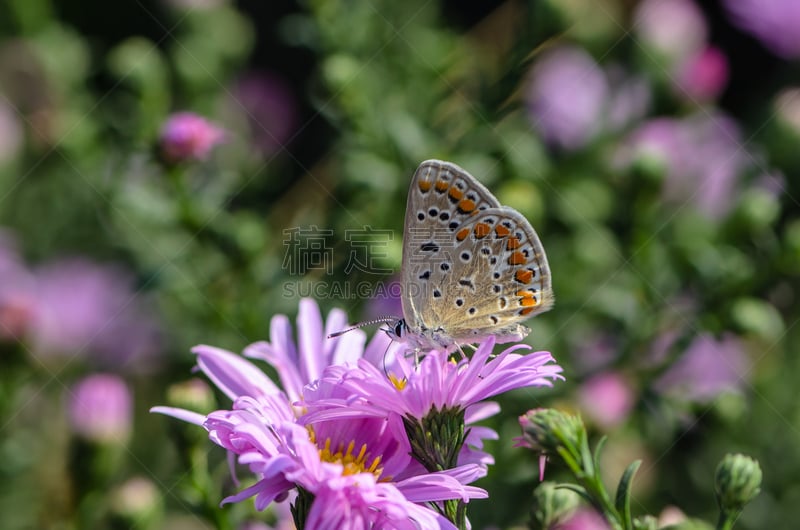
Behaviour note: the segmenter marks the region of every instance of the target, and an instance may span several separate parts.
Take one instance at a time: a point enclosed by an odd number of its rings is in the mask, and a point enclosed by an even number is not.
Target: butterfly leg
[[[462,345],[455,343],[456,349],[456,350],[459,354],[460,358],[459,360],[464,360],[468,358],[462,348]]]

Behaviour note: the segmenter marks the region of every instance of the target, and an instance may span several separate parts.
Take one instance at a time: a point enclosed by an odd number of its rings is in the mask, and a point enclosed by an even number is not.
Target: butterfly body
[[[479,181],[457,165],[439,160],[429,160],[420,164],[413,177],[409,190],[405,221],[402,270],[402,296],[403,318],[395,320],[387,331],[393,339],[405,342],[413,349],[453,349],[463,344],[473,344],[494,335],[498,343],[522,340],[529,331],[521,322],[550,308],[553,302],[550,272],[543,247],[530,223],[517,211],[501,204]]]

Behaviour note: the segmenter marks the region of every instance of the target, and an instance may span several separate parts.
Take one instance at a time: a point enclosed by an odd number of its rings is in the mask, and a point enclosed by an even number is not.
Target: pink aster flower
[[[213,441],[239,457],[239,462],[249,467],[259,480],[252,486],[226,499],[222,503],[237,502],[255,496],[257,509],[264,510],[272,501],[280,501],[297,488],[312,495],[314,500],[306,516],[307,528],[337,528],[345,517],[349,528],[391,527],[401,528],[456,528],[431,510],[417,504],[455,498],[464,499],[486,497],[483,490],[463,485],[462,481],[472,478],[469,468],[433,474],[413,474],[408,471],[410,462],[408,442],[403,438],[401,426],[378,419],[359,419],[351,421],[319,422],[303,427],[297,424],[296,411],[281,392],[272,394],[269,387],[265,393],[256,397],[245,395],[236,399],[233,410],[214,412],[206,416],[161,406],[152,410],[195,423],[202,422]],[[253,394],[252,370],[240,364],[226,367],[225,391],[246,390]],[[337,526],[327,526],[330,520],[338,521]]]
[[[243,355],[269,363],[278,374],[280,386],[275,383],[256,365],[239,355],[213,346],[200,345],[191,349],[197,356],[197,365],[215,385],[233,401],[243,396],[258,397],[285,394],[290,404],[302,400],[305,386],[318,380],[326,367],[338,365],[355,365],[355,361],[362,357],[378,364],[382,361],[389,339],[379,333],[365,349],[365,333],[358,329],[332,339],[326,339],[330,333],[344,329],[347,325],[347,318],[343,310],[333,308],[324,324],[318,305],[314,300],[305,298],[300,301],[297,323],[297,341],[295,341],[291,324],[285,314],[272,317],[270,329],[270,342],[260,341],[245,348]],[[195,420],[202,416],[190,416]],[[199,424],[203,421],[193,421]]]
[[[399,356],[391,369],[392,373],[387,377],[382,368],[363,362],[358,362],[358,369],[342,372],[341,386],[346,390],[367,399],[371,405],[414,418],[422,418],[433,409],[467,409],[491,397],[519,388],[539,386],[552,386],[552,381],[561,378],[562,368],[554,363],[552,355],[547,352],[536,352],[523,355],[513,352],[531,348],[522,344],[510,347],[492,358],[492,350],[495,344],[494,338],[490,337],[479,346],[470,358],[455,362],[448,361],[448,356],[445,352],[430,350],[416,367],[414,360]]]
[[[161,151],[166,161],[170,163],[177,163],[192,160],[204,160],[213,148],[225,139],[225,131],[211,123],[203,117],[190,112],[180,112],[171,115],[163,125],[160,136]]]
[[[304,409],[314,406],[314,399],[345,399],[343,387],[315,377],[327,366],[330,371],[355,366],[349,359],[359,359],[367,366],[374,366],[364,359],[384,354],[384,336],[365,350],[363,332],[330,340],[325,339],[328,332],[341,329],[347,320],[341,311],[332,312],[324,330],[319,309],[312,300],[303,300],[298,320],[298,345],[294,342],[288,320],[280,316],[273,318],[270,343],[258,343],[245,350],[251,355],[271,362],[280,375],[283,391],[251,362],[233,353],[207,346],[197,346],[198,366],[234,403],[232,410],[222,410],[206,415],[168,407],[156,407],[152,410],[203,426],[207,429],[211,440],[231,452],[256,475],[257,483],[224,500],[233,503],[253,496],[259,510],[295,491],[314,496],[306,515],[306,527],[323,528],[455,528],[434,510],[421,504],[456,500],[462,502],[486,496],[486,491],[466,485],[482,475],[480,466],[472,464],[433,473],[427,472],[410,457],[410,446],[399,417],[308,418]]]
[[[221,411],[210,414],[205,424],[213,441],[238,455],[240,463],[248,465],[259,479],[254,485],[222,502],[237,502],[255,495],[257,509],[262,510],[271,502],[282,499],[295,487],[314,495],[314,500],[307,516],[307,528],[336,528],[347,519],[350,528],[370,528],[374,525],[402,528],[400,521],[406,520],[407,528],[414,528],[412,521],[424,528],[452,528],[444,521],[439,521],[435,512],[414,503],[459,498],[467,499],[486,496],[483,490],[463,485],[454,472],[406,476],[403,480],[395,477],[404,476],[409,449],[392,431],[398,432],[397,427],[377,420],[349,422],[334,422],[303,427],[288,417],[289,410],[276,399],[253,399],[244,397],[238,400],[233,411]],[[324,526],[324,520],[337,521],[334,526]]]
[[[276,369],[282,388],[292,401],[301,400],[304,386],[319,379],[326,367],[336,365],[354,365],[359,358],[365,357],[369,362],[380,365],[387,351],[386,341],[380,332],[365,349],[366,334],[361,330],[354,330],[332,339],[327,338],[329,334],[345,329],[349,325],[345,312],[336,308],[330,312],[324,323],[319,308],[314,300],[306,298],[301,300],[297,320],[297,343],[293,338],[292,328],[288,318],[284,315],[275,315],[270,322],[270,342],[257,342],[247,347],[244,352],[244,356],[265,361]],[[393,345],[393,350],[400,347]]]
[[[485,474],[486,465],[493,462],[492,456],[482,452],[483,440],[497,438],[497,433],[491,429],[472,424],[498,413],[499,405],[484,400],[514,389],[537,386],[551,386],[553,380],[560,378],[561,368],[552,363],[553,357],[545,351],[521,355],[513,352],[530,347],[523,345],[512,346],[490,360],[495,342],[491,337],[473,353],[471,360],[449,361],[447,353],[434,350],[427,353],[418,365],[412,360],[400,355],[391,367],[384,368],[360,360],[357,369],[331,368],[322,380],[340,392],[343,396],[329,395],[309,401],[307,419],[314,421],[377,416],[387,418],[402,417],[409,439],[416,440],[413,456],[429,470],[454,468],[458,465],[476,464],[480,473]],[[423,441],[431,425],[450,424],[450,432],[456,432],[469,426],[468,432],[463,439],[456,435],[450,440],[441,440],[437,448],[426,448]]]

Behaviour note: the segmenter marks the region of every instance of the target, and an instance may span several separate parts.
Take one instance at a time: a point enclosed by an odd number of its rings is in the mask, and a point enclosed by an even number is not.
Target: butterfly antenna
[[[348,332],[358,329],[362,327],[382,323],[397,321],[397,317],[389,316],[384,316],[372,320],[360,322],[346,329],[335,332],[328,335],[327,338],[329,339],[338,337]]]
[[[384,354],[382,360],[383,370],[385,375],[389,380],[389,375],[387,366],[386,362],[386,358],[391,347],[392,343],[390,342],[387,346],[384,352]]]

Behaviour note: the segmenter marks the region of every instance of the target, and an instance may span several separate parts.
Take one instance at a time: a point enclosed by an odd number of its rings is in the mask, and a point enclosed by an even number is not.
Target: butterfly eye
[[[403,320],[399,320],[395,325],[394,329],[394,333],[397,338],[401,338],[403,336],[404,332],[405,323]]]

